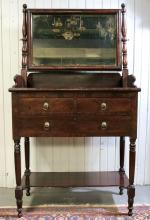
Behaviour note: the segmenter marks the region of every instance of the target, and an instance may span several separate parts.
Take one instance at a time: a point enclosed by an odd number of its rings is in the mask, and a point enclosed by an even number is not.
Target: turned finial
[[[125,4],[123,2],[121,5],[122,10],[125,12],[126,11]]]
[[[22,67],[21,74],[25,82],[26,82],[26,78],[27,72],[26,67],[27,69],[27,4],[23,4],[23,18],[22,33],[23,37],[22,39],[23,43],[22,50]]]
[[[123,54],[123,69],[127,69],[128,62],[127,61],[127,46],[126,44],[127,40],[127,36],[126,38],[127,32],[125,18],[126,9],[125,8],[125,4],[123,3],[121,4],[122,10],[122,29],[121,27],[122,31],[122,36],[123,48],[122,52]]]
[[[23,4],[23,10],[26,10],[27,8],[27,4]]]
[[[127,52],[127,43],[126,45],[127,39],[127,31],[125,17],[126,10],[125,5],[123,2],[121,5],[122,11],[121,9],[122,17],[122,24],[121,28],[122,36],[122,52],[123,68],[123,86],[126,87],[127,87],[127,83],[128,71],[128,67]]]

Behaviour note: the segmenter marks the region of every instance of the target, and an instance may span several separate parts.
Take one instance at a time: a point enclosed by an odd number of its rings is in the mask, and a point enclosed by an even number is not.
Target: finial
[[[23,10],[26,10],[27,8],[27,4],[23,4]]]
[[[125,3],[123,3],[122,2],[121,7],[124,12],[126,11],[125,7]]]

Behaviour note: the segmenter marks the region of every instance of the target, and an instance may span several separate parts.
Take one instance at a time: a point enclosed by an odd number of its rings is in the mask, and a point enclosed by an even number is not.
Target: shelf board
[[[89,187],[108,186],[121,186],[126,187],[129,185],[129,181],[126,175],[125,174],[121,174],[120,175],[118,171],[112,171],[108,172],[33,172],[31,173],[29,179],[31,188],[32,187]],[[24,175],[22,179],[22,184],[23,188],[26,188],[26,182],[28,182],[28,181]]]

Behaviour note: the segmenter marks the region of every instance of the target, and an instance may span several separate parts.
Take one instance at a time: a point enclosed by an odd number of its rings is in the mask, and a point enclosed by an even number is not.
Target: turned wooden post
[[[128,75],[128,68],[127,53],[127,46],[126,41],[127,43],[127,36],[126,38],[127,32],[126,23],[125,18],[126,10],[124,2],[121,6],[122,8],[122,24],[121,28],[122,36],[122,50],[123,64],[123,68],[122,72],[123,82],[122,81],[123,87],[127,87]]]
[[[23,43],[22,50],[22,65],[21,74],[25,82],[26,85],[27,75],[27,5],[25,4],[23,4],[23,20],[22,33],[23,37],[22,39]]]
[[[128,214],[130,217],[133,213],[132,214],[134,200],[135,194],[134,178],[135,172],[135,163],[136,149],[136,145],[135,143],[136,139],[131,137],[130,140],[130,145],[129,160],[129,179],[128,194],[128,207],[129,211]]]
[[[14,138],[14,155],[15,167],[16,183],[15,194],[17,207],[18,217],[21,217],[22,215],[22,202],[23,190],[21,184],[21,161],[20,144],[20,138]]]
[[[125,147],[125,137],[121,136],[120,139],[120,170],[119,168],[120,175],[121,175],[125,174],[124,165],[124,161]],[[124,194],[123,193],[123,187],[121,186],[119,187],[120,191],[120,195]]]
[[[25,163],[26,171],[25,169],[26,184],[26,195],[29,196],[30,194],[30,172],[31,174],[30,169],[30,146],[29,137],[25,137],[25,144],[24,142],[25,146]]]

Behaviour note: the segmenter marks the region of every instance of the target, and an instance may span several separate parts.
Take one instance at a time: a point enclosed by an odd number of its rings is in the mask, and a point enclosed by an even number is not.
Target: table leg
[[[16,138],[15,140],[14,138],[14,152],[15,166],[16,182],[15,194],[16,200],[17,205],[18,217],[21,217],[22,215],[22,202],[23,190],[21,184],[21,162],[20,145],[20,138]]]
[[[124,161],[125,147],[125,137],[121,136],[120,139],[120,167],[119,171],[121,175],[124,174],[125,174],[124,165]],[[120,186],[119,189],[120,190],[119,194],[122,195],[123,195],[123,191],[124,187]]]
[[[29,137],[25,137],[25,164],[26,170],[25,168],[26,183],[26,195],[29,196],[30,196],[30,173],[31,173],[29,168],[30,166],[30,146]]]
[[[129,179],[128,194],[128,208],[129,210],[128,215],[131,216],[132,216],[133,206],[135,194],[134,178],[135,170],[135,162],[136,150],[136,146],[135,141],[136,143],[136,138],[132,138],[131,136],[130,141],[130,146],[129,161]]]

